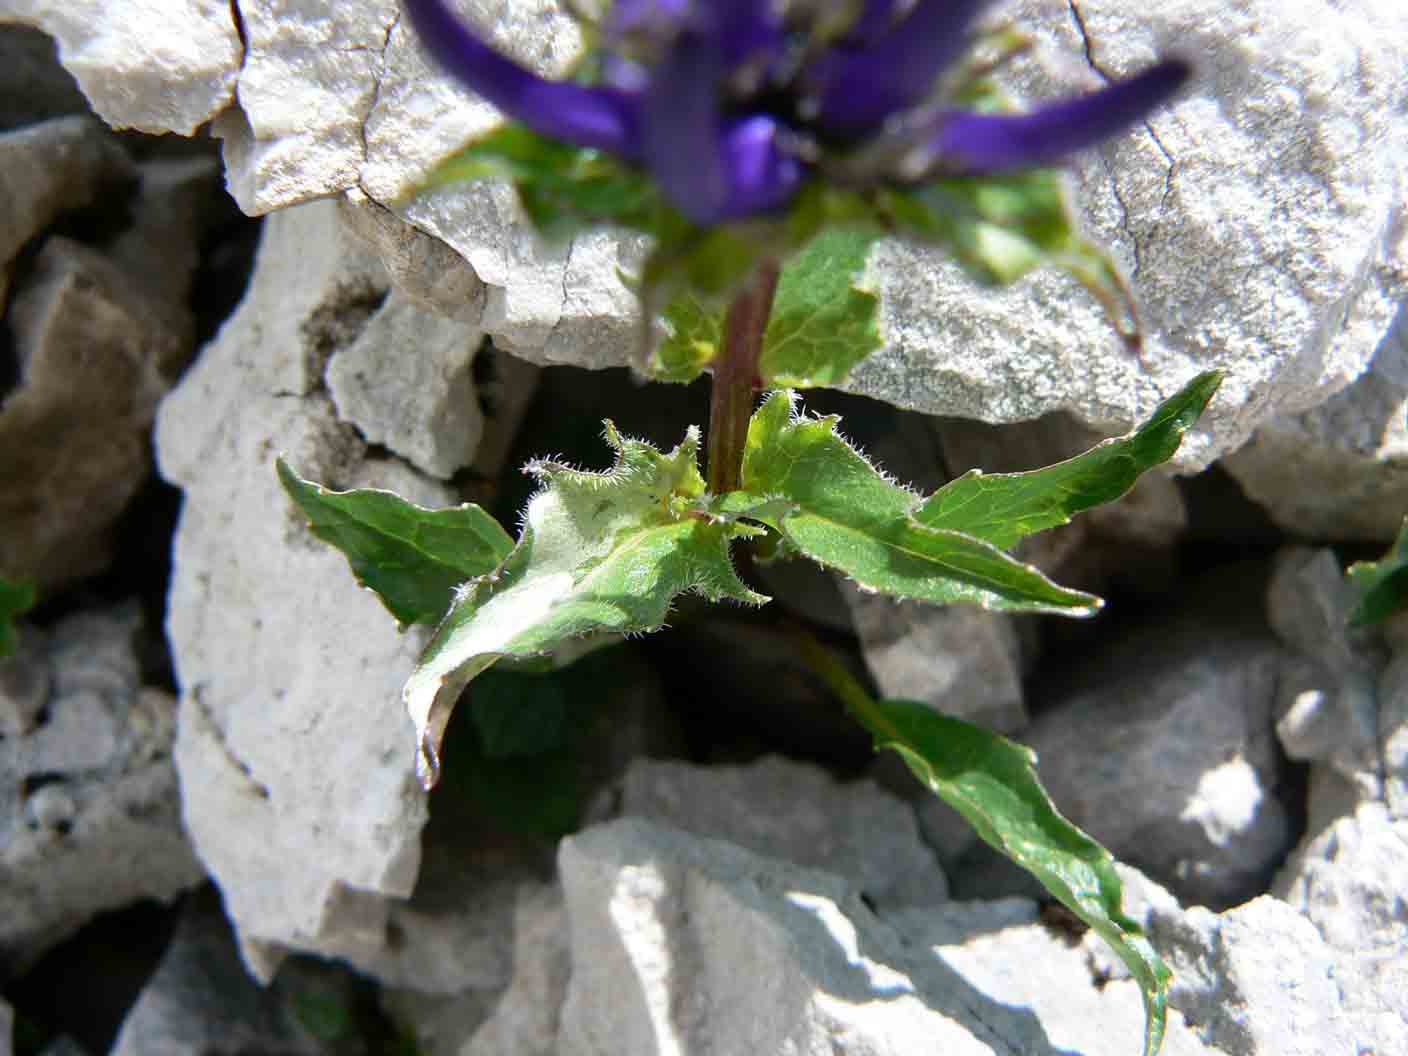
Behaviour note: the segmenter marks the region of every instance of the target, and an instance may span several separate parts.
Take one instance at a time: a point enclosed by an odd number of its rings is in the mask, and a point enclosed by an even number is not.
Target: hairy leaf
[[[1137,924],[1122,912],[1122,886],[1110,852],[1059,814],[1038,780],[1033,751],[978,726],[936,712],[920,702],[881,699],[856,716],[875,738],[877,747],[895,749],[923,784],[963,815],[985,842],[1033,874],[1052,895],[1084,921],[1115,950],[1141,988],[1146,1012],[1145,1055],[1153,1056],[1161,1045],[1165,1029],[1167,993],[1173,977]]]
[[[794,415],[791,393],[775,392],[755,414],[750,424],[743,466],[743,490],[755,496],[786,499],[791,505],[785,512],[757,515],[802,553],[821,564],[838,569],[871,590],[938,603],[967,602],[991,608],[1089,615],[1101,606],[1098,597],[1056,586],[1035,568],[1014,559],[986,541],[955,531],[921,525],[911,514],[920,501],[916,495],[888,481],[836,432],[837,418],[809,419]]]
[[[766,601],[739,580],[728,556],[729,541],[747,529],[703,514],[704,482],[697,468],[698,431],[692,428],[679,446],[667,455],[642,442],[622,439],[608,422],[605,439],[616,451],[616,464],[605,473],[584,472],[544,461],[529,468],[546,485],[529,503],[520,540],[500,570],[463,590],[428,645],[402,693],[418,737],[417,772],[427,788],[438,779],[438,747],[458,695],[469,682],[503,656],[536,656],[562,640],[600,631],[639,633],[660,628],[676,595],[693,590],[714,601],[726,597],[754,605]]]
[[[568,707],[566,687],[558,672],[522,673],[490,669],[482,674],[468,703],[483,754],[488,758],[507,759],[534,756],[563,747]]]
[[[276,465],[281,483],[309,521],[313,534],[342,551],[359,583],[373,590],[401,625],[437,624],[449,609],[456,590],[467,581],[492,573],[510,554],[514,543],[495,519],[475,504],[435,510],[419,507],[386,490],[368,489],[334,492],[298,477],[281,458]]]
[[[1148,421],[1127,436],[1105,440],[1087,452],[1059,464],[1027,472],[990,474],[974,469],[941,488],[914,511],[914,518],[925,526],[968,533],[1004,550],[1031,533],[1068,523],[1074,514],[1121,497],[1144,471],[1169,459],[1177,450],[1185,433],[1196,421],[1217,390],[1223,376],[1217,371],[1203,373],[1158,407]]]
[[[34,584],[27,580],[12,581],[0,575],[0,659],[10,655],[16,647],[16,636],[13,622],[14,618],[30,610],[36,602],[37,594]]]
[[[691,290],[685,289],[676,295],[663,314],[666,334],[656,348],[651,366],[652,373],[658,380],[687,383],[695,379],[712,361],[720,351],[725,310],[722,306],[700,298]]]
[[[1348,569],[1347,576],[1359,599],[1350,617],[1350,625],[1361,626],[1382,622],[1408,602],[1408,518],[1405,518],[1399,534],[1390,550],[1380,560],[1373,562],[1357,562]]]
[[[790,259],[781,274],[759,362],[760,373],[765,383],[802,388],[837,384],[858,363],[881,346],[878,322],[878,297],[856,284],[875,236],[871,233],[842,228],[823,231]]]

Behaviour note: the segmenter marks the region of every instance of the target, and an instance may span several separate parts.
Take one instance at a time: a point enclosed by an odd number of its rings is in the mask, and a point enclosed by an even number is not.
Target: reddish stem
[[[743,455],[756,392],[759,386],[758,362],[779,276],[779,266],[775,260],[763,260],[746,284],[735,296],[726,314],[722,347],[712,366],[711,406],[707,442],[708,490],[717,496],[740,488]]]

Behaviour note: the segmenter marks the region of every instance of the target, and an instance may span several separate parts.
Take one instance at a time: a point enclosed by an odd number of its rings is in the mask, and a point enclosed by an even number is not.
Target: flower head
[[[1135,124],[1171,97],[1189,76],[1189,64],[1173,58],[1093,93],[1019,114],[983,112],[951,104],[945,93],[945,75],[971,47],[973,26],[988,0],[616,0],[597,28],[602,46],[596,82],[552,81],[537,76],[489,47],[440,0],[403,0],[410,18],[433,57],[467,86],[536,133],[584,147],[596,148],[649,171],[671,204],[697,225],[715,224],[783,210],[810,177],[879,183],[918,183],[937,176],[990,174],[1055,162]]]

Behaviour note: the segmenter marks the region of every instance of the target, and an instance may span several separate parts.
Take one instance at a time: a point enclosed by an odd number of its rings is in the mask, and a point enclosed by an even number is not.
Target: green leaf
[[[896,750],[919,781],[961,813],[985,842],[1033,874],[1052,895],[1089,925],[1117,952],[1141,987],[1146,1013],[1145,1056],[1156,1055],[1165,1031],[1167,995],[1173,976],[1136,923],[1122,911],[1122,886],[1109,851],[1061,816],[1040,784],[1032,750],[978,726],[938,713],[922,703],[903,700],[875,700],[845,667],[809,633],[798,632],[797,642],[801,655],[874,738],[877,750]]]
[[[1364,626],[1381,622],[1403,606],[1408,599],[1408,518],[1405,518],[1399,534],[1392,547],[1378,562],[1356,562],[1348,568],[1347,577],[1359,600],[1350,617],[1351,626]]]
[[[472,502],[436,511],[417,506],[388,491],[369,489],[334,492],[297,476],[281,458],[276,465],[281,484],[308,519],[313,534],[342,551],[359,583],[373,590],[401,625],[434,624],[443,619],[460,585],[493,572],[513,550],[513,541],[494,518]]]
[[[666,335],[657,346],[651,366],[652,375],[662,381],[687,383],[695,379],[713,360],[721,347],[724,307],[699,298],[690,290],[686,289],[679,292],[663,314]]]
[[[662,202],[651,179],[606,153],[549,139],[517,123],[505,122],[465,145],[434,168],[419,191],[454,183],[499,179],[513,183],[527,215],[546,239],[563,241],[584,228],[609,223],[653,232],[675,212]]]
[[[438,748],[456,699],[467,684],[501,657],[541,654],[560,641],[593,632],[642,633],[660,628],[676,595],[692,590],[714,601],[726,596],[751,605],[766,601],[739,580],[728,555],[730,539],[749,533],[743,526],[708,517],[702,510],[705,486],[697,466],[698,431],[692,427],[681,444],[666,455],[644,442],[622,439],[608,421],[605,440],[617,451],[615,465],[605,473],[584,472],[544,461],[528,467],[546,486],[528,503],[521,539],[501,569],[462,592],[424,651],[402,694],[418,737],[417,773],[428,788],[439,778]]]
[[[820,232],[782,268],[758,364],[764,382],[805,388],[839,383],[856,364],[881,346],[878,322],[878,297],[855,284],[878,232],[844,227]],[[700,277],[697,273],[672,286],[679,290],[663,314],[666,336],[656,350],[651,370],[659,380],[689,382],[699,375],[719,353],[727,305],[720,299],[698,295]],[[703,280],[724,291],[738,277],[732,263],[752,264],[756,256],[749,247],[735,245],[739,255],[733,263],[724,260],[718,275],[704,274]]]
[[[916,520],[925,526],[968,533],[1004,549],[1032,533],[1070,522],[1072,515],[1122,496],[1143,472],[1171,457],[1214,395],[1223,378],[1220,372],[1212,371],[1201,374],[1157,408],[1148,421],[1127,436],[1105,440],[1087,452],[1062,463],[1029,472],[986,474],[975,468],[941,488],[913,512]]]
[[[759,513],[758,518],[782,534],[798,550],[818,563],[841,570],[866,588],[936,603],[969,602],[992,608],[1088,615],[1100,608],[1099,598],[1055,585],[1032,566],[1021,563],[984,540],[955,531],[922,525],[911,516],[921,499],[887,480],[836,432],[838,418],[808,419],[793,414],[792,393],[778,392],[769,397],[750,422],[743,467],[743,490],[757,497],[782,498],[792,504],[785,513]]]
[[[878,318],[878,299],[873,292],[856,286],[857,274],[863,270],[875,233],[841,228],[824,231],[811,240],[782,270],[760,358],[760,374],[766,383],[800,388],[833,385],[843,380],[855,365],[881,346]]]
[[[14,626],[14,618],[30,610],[37,602],[37,593],[34,583],[28,580],[20,580],[12,581],[0,575],[0,659],[10,655],[15,651],[17,637]]]
[[[965,817],[984,841],[1035,876],[1048,891],[1104,939],[1127,966],[1142,990],[1146,1016],[1145,1055],[1154,1056],[1161,1046],[1165,1029],[1167,994],[1173,976],[1136,923],[1122,912],[1122,886],[1110,852],[1059,814],[1037,778],[1033,751],[973,724],[935,712],[920,702],[882,699],[863,711],[852,711],[875,738],[877,749],[895,749],[922,783]]]

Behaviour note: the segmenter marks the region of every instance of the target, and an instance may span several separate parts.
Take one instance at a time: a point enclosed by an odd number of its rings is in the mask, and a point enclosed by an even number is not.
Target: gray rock
[[[474,459],[484,426],[469,368],[483,335],[476,328],[429,312],[394,291],[373,315],[357,338],[334,353],[326,369],[326,381],[339,417],[355,426],[369,443],[384,445],[430,476],[447,479]]]
[[[522,887],[514,913],[513,980],[491,1015],[459,1051],[460,1056],[556,1056],[559,1019],[571,972],[566,940],[567,927],[561,891],[556,886]]]
[[[1385,773],[1385,798],[1395,818],[1408,821],[1408,651],[1400,647],[1382,673],[1378,687],[1379,713],[1380,755]]]
[[[1371,797],[1381,797],[1384,776],[1381,749],[1379,680],[1387,659],[1372,632],[1348,626],[1356,599],[1332,551],[1289,546],[1278,554],[1267,594],[1267,617],[1280,640],[1297,653],[1299,662],[1288,667],[1283,677],[1277,733],[1288,755],[1295,759],[1328,764]]]
[[[332,1044],[353,1034],[351,978],[326,967],[291,962],[270,989],[258,986],[244,971],[230,928],[215,897],[202,894],[188,904],[157,969],[126,1016],[111,1051],[111,1056],[203,1056],[210,1053],[276,1053],[282,1056],[314,1056],[337,1051]]]
[[[882,696],[920,701],[945,714],[968,719],[1009,735],[1022,731],[1028,723],[1021,681],[1023,662],[1021,641],[1010,617],[964,605],[940,607],[864,592],[846,583],[844,592],[868,667]]]
[[[456,501],[451,493],[392,460],[366,461],[363,445],[319,390],[325,359],[354,339],[386,294],[387,280],[378,261],[339,231],[334,203],[321,203],[268,220],[247,298],[163,405],[156,430],[161,472],[186,492],[175,548],[168,626],[182,697],[176,759],[182,777],[184,817],[197,851],[221,888],[250,970],[268,980],[287,949],[330,950],[347,957],[374,958],[387,949],[387,899],[410,895],[417,875],[426,802],[413,776],[413,734],[398,697],[423,636],[397,633],[393,620],[371,593],[358,588],[341,555],[312,538],[273,474],[273,457],[282,452],[298,472],[337,487],[384,486],[431,507]]]
[[[1281,764],[1271,727],[1282,653],[1274,640],[1260,632],[1200,623],[1165,626],[1130,637],[1108,652],[1084,684],[1054,700],[1023,738],[1038,752],[1040,777],[1061,811],[1122,859],[1141,868],[1191,902],[1222,906],[1255,895],[1287,849],[1290,835],[1286,812],[1275,796]]]
[[[1093,1056],[1129,1052],[1142,1034],[1142,1010],[1133,985],[1118,983],[1097,990],[1079,952],[1037,924],[1035,904],[1020,901],[925,908],[876,918],[838,876],[789,866],[729,845],[630,819],[591,829],[562,842],[559,859],[569,921],[572,966],[556,1049],[563,1056],[596,1053],[641,1056],[661,1052],[816,1052],[882,1054],[939,1051],[958,1054],[1083,1052]],[[1184,1055],[1206,1051],[1174,1015],[1165,1053]]]
[[[48,633],[25,627],[18,653],[0,663],[0,966],[0,975],[16,973],[95,915],[143,898],[170,899],[204,876],[182,832],[176,778],[170,755],[175,732],[175,701],[166,693],[142,686],[134,639],[142,618],[133,604],[71,616]]]
[[[1151,940],[1173,969],[1176,977],[1169,1003],[1183,1014],[1206,1043],[1229,1056],[1309,1056],[1329,1052],[1396,1051],[1396,1046],[1375,1047],[1373,1024],[1354,1017],[1341,961],[1308,920],[1283,902],[1264,895],[1219,916],[1199,907],[1183,911],[1174,906],[1154,910],[1149,925]]]
[[[9,316],[20,364],[20,385],[0,407],[0,474],[7,482],[0,503],[0,570],[33,578],[44,592],[101,569],[109,559],[108,529],[148,472],[146,432],[161,397],[190,352],[192,321],[185,305],[156,296],[128,271],[98,252],[63,237],[47,240],[25,282],[16,292]]]
[[[1313,828],[1276,880],[1275,893],[1301,911],[1318,930],[1334,957],[1334,976],[1361,1049],[1386,1053],[1403,1051],[1408,1044],[1408,967],[1402,955],[1408,936],[1408,925],[1403,912],[1403,877],[1408,874],[1408,822],[1393,818],[1383,803],[1365,802],[1322,828]]]
[[[243,53],[232,8],[218,0],[154,0],[137,8],[104,0],[6,0],[0,21],[18,21],[39,28],[58,41],[60,61],[77,82],[98,115],[115,128],[129,128],[157,134],[173,131],[188,136],[231,103]]]
[[[348,228],[376,252],[399,290],[421,307],[468,324],[478,323],[484,310],[485,287],[463,258],[444,242],[406,223],[389,210],[375,202],[359,189],[355,188],[339,199],[340,216]]]
[[[133,164],[114,136],[94,119],[76,115],[59,117],[0,134],[0,308],[5,302],[10,266],[19,250],[64,212],[90,205],[102,190],[132,180]]]
[[[931,851],[921,842],[912,809],[867,780],[841,784],[819,769],[772,755],[745,766],[697,767],[684,762],[638,760],[625,772],[619,806],[621,817],[638,817],[710,838],[726,840],[754,852],[804,867],[829,870],[879,905],[932,904],[945,900],[947,892],[943,873]]]
[[[1322,404],[1301,414],[1276,418],[1259,428],[1249,443],[1226,458],[1223,463],[1250,497],[1265,507],[1277,524],[1296,537],[1338,541],[1388,541],[1396,536],[1408,505],[1408,308],[1401,308],[1393,328],[1381,341],[1371,363],[1352,383]]]

